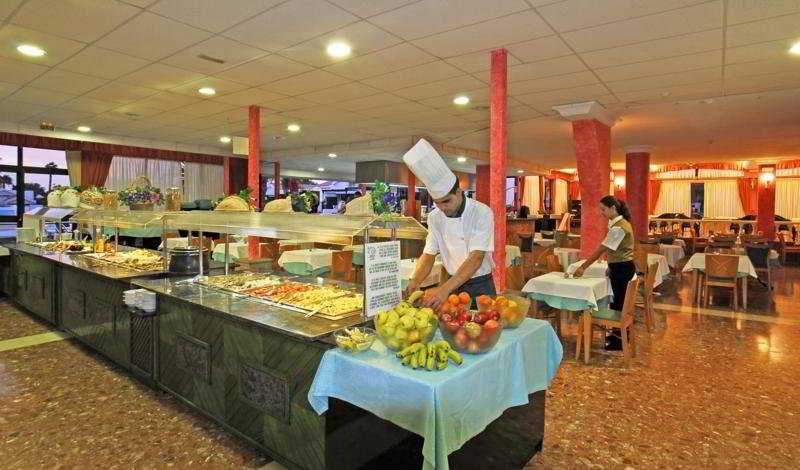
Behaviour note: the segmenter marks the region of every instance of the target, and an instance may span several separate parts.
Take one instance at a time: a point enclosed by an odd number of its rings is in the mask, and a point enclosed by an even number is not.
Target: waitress
[[[573,274],[577,277],[581,277],[586,269],[603,256],[607,254],[608,260],[608,270],[613,296],[613,301],[609,307],[613,310],[621,311],[623,307],[628,283],[635,275],[634,252],[634,239],[632,227],[630,223],[630,211],[624,202],[610,195],[603,197],[600,201],[600,205],[603,215],[609,219],[607,236],[594,252]],[[607,337],[606,350],[620,350],[622,346],[618,330],[612,330],[612,334]]]
[[[441,255],[442,262],[450,277],[447,281],[437,287],[427,290],[422,302],[425,307],[438,308],[453,293],[467,292],[473,300],[482,295],[496,295],[492,274],[494,242],[494,231],[492,213],[488,206],[465,196],[460,189],[458,180],[433,147],[425,139],[421,139],[404,155],[403,160],[410,169],[425,185],[436,207],[427,217],[429,230],[423,254],[418,260],[415,271],[408,285],[407,292],[412,292],[418,289],[430,273],[437,255]]]

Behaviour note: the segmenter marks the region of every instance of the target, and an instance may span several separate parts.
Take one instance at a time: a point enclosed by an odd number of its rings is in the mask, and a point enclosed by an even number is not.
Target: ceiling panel
[[[418,103],[410,102],[369,109],[360,111],[359,114],[370,117],[380,119],[385,117],[388,121],[391,117],[404,116],[414,113],[422,113],[432,111],[430,107]]]
[[[102,78],[111,79],[115,79],[121,76],[132,72],[145,66],[150,63],[149,61],[113,51],[93,46],[88,46],[70,58],[58,65],[57,68],[69,71]],[[102,67],[97,65],[102,63]]]
[[[800,60],[790,56],[786,56],[780,59],[765,60],[753,62],[725,65],[725,78],[730,78],[786,72],[794,72],[798,74],[798,87],[800,87]]]
[[[722,29],[716,29],[681,36],[655,40],[629,45],[579,54],[589,67],[596,68],[610,67],[634,63],[667,58],[679,55],[690,54],[720,49],[723,44],[723,39]]]
[[[284,112],[285,111],[289,111],[311,107],[318,104],[298,97],[292,97],[266,102],[261,105],[267,110]],[[262,123],[263,121],[263,115],[262,117]]]
[[[162,63],[205,74],[213,74],[232,67],[243,62],[265,56],[268,52],[220,36],[216,36],[181,51],[167,58],[161,60]],[[221,63],[199,57],[201,55],[222,61]]]
[[[383,93],[338,103],[337,107],[350,111],[358,111],[378,107],[404,103],[408,102],[408,100],[389,93]]]
[[[0,121],[9,122],[20,122],[31,117],[47,111],[47,110],[51,109],[49,106],[21,103],[9,100],[0,101]]]
[[[6,0],[0,3],[0,23],[2,23],[6,18],[9,15],[21,4],[23,0]]]
[[[166,65],[159,63],[152,63],[152,64],[118,79],[121,82],[161,90],[171,89],[183,84],[197,80],[205,76],[203,74]]]
[[[36,118],[36,120],[45,119],[54,123],[56,127],[63,127],[76,120],[84,119],[89,117],[93,114],[85,112],[54,108],[50,108]]]
[[[782,72],[784,73],[767,74],[754,76],[726,78],[725,83],[725,91],[727,94],[750,93],[761,93],[772,90],[798,89],[797,72]],[[762,113],[758,119],[769,119],[770,116],[780,112],[787,108],[782,108],[776,103],[771,105]],[[796,136],[796,120],[794,130]],[[790,108],[797,109],[796,105]],[[798,100],[795,96],[794,101]]]
[[[136,14],[140,12],[138,8],[115,1],[101,0],[28,0],[12,19],[13,23],[33,29],[84,42],[92,42],[109,32]]]
[[[566,56],[532,63],[528,63],[509,67],[508,72],[508,81],[511,82],[523,80],[529,80],[551,76],[562,75],[568,73],[579,72],[587,70],[585,66],[576,55]],[[485,78],[488,84],[488,73],[485,73]]]
[[[335,103],[372,95],[380,93],[377,89],[358,83],[353,82],[302,95],[301,98],[313,102],[325,104]]]
[[[727,28],[726,37],[726,45],[730,47],[781,39],[791,38],[796,39],[800,34],[800,13],[798,13],[754,22],[730,26]]]
[[[279,54],[291,59],[314,66],[320,67],[336,63],[342,60],[333,58],[327,54],[326,49],[331,42],[340,41],[347,43],[352,47],[351,57],[363,55],[373,51],[383,49],[402,42],[400,38],[390,34],[364,21],[360,21],[302,43],[283,50]]]
[[[157,90],[116,82],[112,82],[97,89],[93,90],[86,94],[86,97],[101,100],[110,101],[123,104],[148,97],[158,93]]]
[[[634,0],[567,0],[558,3],[542,6],[537,9],[542,16],[558,31],[569,31],[649,15],[679,8],[702,2],[703,0],[652,0],[648,1]]]
[[[275,81],[262,86],[262,88],[279,93],[292,96],[320,90],[349,82],[350,80],[323,70],[315,70],[297,75],[288,78]]]
[[[557,36],[549,36],[508,45],[506,48],[509,53],[523,62],[532,62],[568,55],[572,53],[568,46]],[[488,56],[487,52],[483,53]]]
[[[197,92],[201,87],[210,87],[216,90],[216,97],[222,96],[230,93],[234,93],[248,88],[247,86],[239,83],[226,80],[216,77],[204,77],[204,78],[175,87],[170,90],[170,92],[203,98],[205,98]]]
[[[21,85],[0,81],[0,99],[4,98],[11,94],[18,89]]]
[[[196,28],[150,13],[144,12],[108,35],[96,42],[98,46],[146,59],[157,60],[172,54],[191,45],[209,38],[211,34]]]
[[[650,103],[655,102],[673,102],[682,100],[721,96],[723,93],[722,80],[710,82],[695,84],[666,87],[655,89],[630,92],[621,93],[617,93],[618,98],[624,102]]]
[[[48,90],[29,87],[24,87],[9,97],[9,99],[23,103],[28,103],[53,106],[57,106],[76,97],[75,95]]]
[[[714,1],[689,7],[658,14],[603,25],[562,34],[566,42],[578,52],[583,52],[621,46],[628,44],[708,30],[722,27],[722,1]]]
[[[148,118],[162,113],[163,111],[159,108],[145,105],[139,102],[123,105],[113,109],[110,113],[116,113],[138,118]]]
[[[263,103],[280,99],[285,98],[285,96],[271,91],[257,88],[250,88],[247,89],[215,98],[215,101],[238,106],[246,106]]]
[[[453,29],[529,9],[528,5],[522,0],[424,0],[372,17],[370,21],[406,39],[413,39]]]
[[[523,103],[534,107],[538,110],[556,105],[588,101],[593,99],[598,100],[608,94],[608,90],[602,84],[595,84],[572,88],[549,91],[516,96],[516,99]]]
[[[420,85],[404,88],[396,91],[393,93],[408,99],[419,100],[449,94],[453,98],[458,94],[481,87],[485,87],[484,83],[469,75],[463,75],[458,77],[448,78],[448,79]]]
[[[614,93],[621,92],[629,92],[653,89],[661,89],[667,87],[695,83],[699,83],[722,80],[722,67],[713,67],[712,68],[702,69],[656,76],[609,82],[605,83]]]
[[[277,55],[270,55],[265,57],[251,61],[241,65],[216,74],[218,77],[253,86],[261,85],[270,82],[295,75],[312,70],[312,67],[285,58]]]
[[[12,59],[41,65],[52,66],[66,59],[85,47],[85,43],[59,37],[42,32],[15,25],[9,24],[0,27],[0,56]],[[17,52],[16,47],[22,44],[30,44],[42,48],[46,51],[46,55],[39,57],[28,57]]]
[[[781,40],[777,41],[773,41],[736,47],[727,48],[725,58],[726,64],[732,64],[758,61],[767,59],[778,60],[782,59],[797,60],[788,55],[787,51],[791,46],[792,40]]]
[[[105,84],[108,82],[107,80],[57,69],[51,69],[31,82],[30,85],[34,87],[79,95]]]
[[[195,119],[195,117],[182,114],[172,111],[153,116],[148,118],[149,121],[155,123],[164,125],[175,126],[180,126],[184,123]]]
[[[48,70],[48,68],[43,66],[0,57],[0,70],[2,70],[2,80],[6,82],[17,84],[25,84]]]
[[[599,83],[597,76],[591,71],[579,72],[531,80],[517,81],[510,83],[508,89],[509,95],[514,96],[524,94],[554,90],[564,88],[568,88]]]
[[[452,65],[453,65],[466,72],[471,73],[487,71],[490,67],[490,51],[482,51],[480,52],[472,53],[448,58],[444,60]],[[508,66],[518,65],[522,63],[522,61],[518,59],[513,55],[508,55]]]
[[[549,35],[554,33],[534,11],[525,11],[519,13],[495,19],[430,36],[414,41],[416,45],[436,56],[443,57],[457,56],[472,52],[500,47],[509,44]]]
[[[360,17],[364,18],[378,14],[411,3],[417,0],[330,0],[330,2]]]
[[[95,114],[103,113],[119,106],[120,105],[116,103],[98,100],[82,97],[77,97],[77,98],[62,104],[59,107],[70,110],[87,112]]]
[[[136,102],[148,107],[157,108],[166,111],[175,109],[184,106],[202,101],[202,98],[173,93],[165,91]]]
[[[728,0],[727,10],[727,24],[729,25],[760,20],[772,17],[794,13],[800,13],[800,3],[796,0],[775,0],[763,1],[743,0]]]
[[[470,98],[470,103],[466,105],[457,105],[453,103],[454,94],[447,94],[424,99],[419,101],[421,103],[432,108],[439,109],[448,114],[458,115],[471,112],[474,107],[487,105],[489,100],[488,90],[485,88],[481,88],[460,93],[458,95],[466,96]]]
[[[722,65],[722,50],[712,51],[685,55],[669,58],[600,69],[595,69],[595,73],[604,81],[613,81],[620,80],[685,71]]]
[[[149,10],[159,14],[208,31],[220,32],[272,7],[284,0],[227,0],[223,1],[215,0],[162,0]]]
[[[326,67],[328,71],[354,79],[363,79],[422,64],[436,60],[435,57],[409,44],[405,43],[358,57]]]
[[[359,19],[357,17],[329,3],[312,0],[290,0],[234,27],[224,33],[226,36],[269,51],[276,51],[308,40],[319,35],[342,27]]]
[[[429,63],[410,68],[363,80],[363,83],[384,90],[390,91],[445,79],[464,75],[462,71],[443,61],[438,61]]]

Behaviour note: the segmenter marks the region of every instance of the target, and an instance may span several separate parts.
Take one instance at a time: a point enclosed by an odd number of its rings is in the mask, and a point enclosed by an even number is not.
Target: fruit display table
[[[457,451],[472,439],[490,432],[502,432],[498,427],[507,426],[502,446],[482,447],[481,452],[470,453],[470,468],[522,468],[541,446],[543,434],[543,403],[529,402],[530,395],[546,390],[557,371],[563,355],[562,346],[548,322],[526,318],[518,328],[504,330],[494,348],[487,353],[475,355],[463,354],[463,364],[436,371],[404,367],[394,353],[377,340],[367,352],[354,354],[335,349],[325,352],[308,394],[308,400],[315,411],[321,415],[329,409],[329,397],[348,402],[423,438],[423,468],[448,469],[451,464],[456,468],[464,468],[460,459],[467,457]],[[541,406],[541,415],[526,427],[504,422],[504,412],[511,407],[530,407]]]

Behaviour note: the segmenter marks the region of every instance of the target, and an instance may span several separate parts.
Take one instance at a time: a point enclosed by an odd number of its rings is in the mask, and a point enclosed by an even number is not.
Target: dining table
[[[659,244],[659,252],[665,257],[670,268],[674,268],[677,266],[677,262],[685,257],[685,252],[684,248],[677,244]]]
[[[670,269],[667,263],[666,258],[662,255],[650,253],[648,256],[648,265],[657,264],[657,269],[654,287],[660,285],[670,275]],[[603,278],[607,277],[608,263],[604,260],[599,260],[584,270],[583,278]],[[585,260],[579,260],[569,266],[565,272],[572,274],[582,265]]]
[[[692,294],[693,303],[698,303],[700,277],[699,272],[705,272],[705,261],[706,253],[695,253],[687,262],[684,266],[683,272],[692,272],[693,276],[692,285],[693,289]],[[736,255],[739,259],[737,271],[737,278],[742,280],[742,305],[745,310],[747,309],[747,276],[758,278],[755,268],[748,256],[744,255]]]
[[[576,248],[570,248],[556,247],[553,252],[556,257],[558,257],[560,263],[564,271],[573,263],[577,260],[580,252],[580,250]]]

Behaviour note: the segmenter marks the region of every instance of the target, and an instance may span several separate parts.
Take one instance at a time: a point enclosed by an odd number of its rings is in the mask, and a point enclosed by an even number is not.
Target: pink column
[[[776,235],[775,230],[775,165],[760,165],[760,172],[757,191],[758,195],[757,220],[757,224],[756,231],[761,233],[769,241],[774,240]]]
[[[274,164],[274,195],[276,199],[280,197],[281,191],[281,181],[280,162],[275,161]]]
[[[580,257],[584,259],[591,255],[604,238],[607,231],[607,219],[602,215],[599,205],[600,199],[609,194],[610,156],[610,127],[595,119],[573,120],[573,134],[576,150],[577,168],[582,202],[581,213],[581,246]]]
[[[405,215],[407,216],[416,218],[417,213],[416,208],[416,177],[413,172],[406,168],[407,196],[406,207],[406,211]]]
[[[260,184],[260,108],[254,104],[249,107],[249,117],[248,180],[247,179],[248,187],[252,190],[251,197],[251,203],[259,210],[260,195],[259,197]],[[258,237],[252,236],[248,238],[248,254],[251,259],[255,259],[259,257],[259,250]]]
[[[487,205],[490,205],[490,165],[476,165],[475,199]]]
[[[648,233],[649,217],[649,187],[650,148],[645,146],[638,146],[626,148],[626,170],[625,174],[627,203],[630,209],[634,234],[637,240],[646,238]]]
[[[506,258],[505,254],[507,217],[505,197],[506,189],[507,145],[507,52],[504,48],[491,51],[491,61],[490,92],[491,96],[490,111],[490,205],[494,218],[494,250],[493,257],[495,266],[493,274],[496,290],[503,293],[506,288]]]

